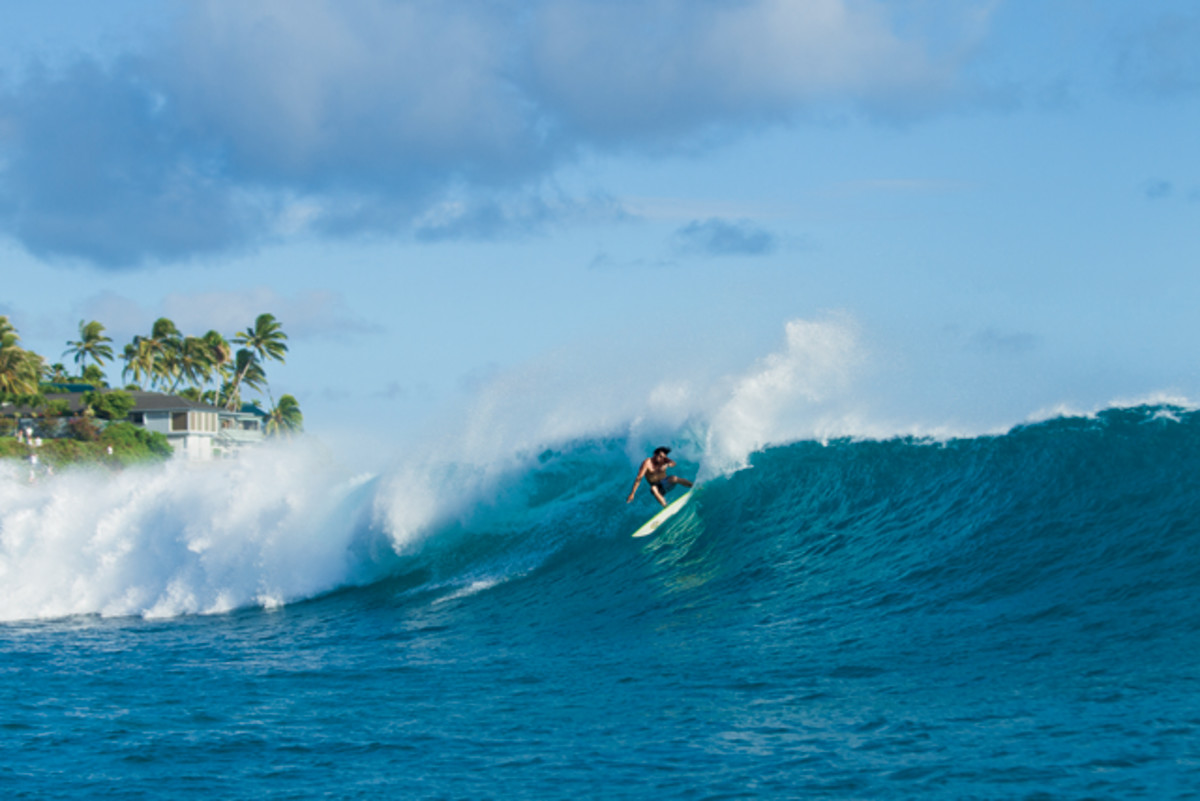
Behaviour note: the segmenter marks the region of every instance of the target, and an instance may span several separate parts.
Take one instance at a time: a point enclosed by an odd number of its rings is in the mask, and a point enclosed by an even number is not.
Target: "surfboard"
[[[633,537],[642,537],[650,535],[669,519],[681,510],[686,504],[695,490],[689,489],[686,493],[672,502],[666,507],[662,509],[632,534]]]

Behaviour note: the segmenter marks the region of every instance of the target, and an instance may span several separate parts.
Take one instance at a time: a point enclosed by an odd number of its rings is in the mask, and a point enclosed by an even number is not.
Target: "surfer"
[[[670,447],[660,447],[655,449],[652,456],[646,459],[642,463],[630,493],[627,499],[627,503],[631,502],[642,479],[646,478],[651,491],[654,496],[663,507],[668,506],[664,495],[676,485],[682,485],[690,488],[694,484],[690,481],[666,473],[669,468],[676,466],[675,462],[669,458]]]

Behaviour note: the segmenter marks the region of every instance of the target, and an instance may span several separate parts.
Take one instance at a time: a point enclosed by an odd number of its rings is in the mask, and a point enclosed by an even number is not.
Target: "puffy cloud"
[[[374,0],[346,3],[329,0],[276,0],[234,4],[215,1],[191,4],[177,47],[160,54],[152,69],[178,108],[179,120],[194,136],[217,138],[231,173],[246,181],[290,186],[302,191],[379,191],[420,200],[452,178],[483,182],[507,180],[539,168],[548,156],[535,135],[537,113],[510,79],[512,22],[489,3],[436,4]]]
[[[0,147],[5,157],[0,168],[0,222],[34,254],[79,257],[107,266],[137,263],[149,257],[171,259],[206,250],[221,249],[241,241],[262,225],[261,209],[242,187],[230,183],[211,144],[184,135],[140,77],[144,67],[130,60],[108,69],[84,60],[59,76],[36,70],[19,89],[0,96]]]
[[[921,114],[961,101],[957,57],[913,34],[879,0],[533,0],[477,0],[451,4],[396,0],[263,0],[249,4],[198,0],[180,5],[172,35],[145,51],[100,61],[84,59],[58,72],[30,69],[22,80],[0,91],[0,227],[38,256],[78,258],[113,270],[238,249],[307,229],[325,235],[388,233],[433,238],[495,235],[502,230],[535,230],[549,219],[595,212],[594,200],[564,201],[546,190],[556,168],[586,152],[693,148],[707,139],[836,109],[887,117]],[[976,17],[987,3],[937,4],[944,15]]]
[[[852,105],[871,113],[890,114],[925,111],[931,95],[944,97],[951,91],[955,73],[950,65],[934,63],[920,42],[907,40],[893,31],[880,3],[837,0],[730,2],[695,3],[682,0],[624,0],[602,3],[587,0],[546,3],[536,17],[529,84],[550,116],[583,140],[621,146],[637,140],[657,140],[669,146],[713,126],[737,128],[788,119],[826,107]]]

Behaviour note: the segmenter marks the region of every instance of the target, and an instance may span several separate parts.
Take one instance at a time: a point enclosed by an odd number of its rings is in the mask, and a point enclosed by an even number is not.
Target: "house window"
[[[172,414],[171,423],[171,431],[184,431],[188,430],[188,412],[176,412]]]

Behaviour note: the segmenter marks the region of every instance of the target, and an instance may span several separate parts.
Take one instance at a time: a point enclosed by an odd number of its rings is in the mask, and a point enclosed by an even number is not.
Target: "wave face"
[[[991,659],[1006,660],[1010,649],[1086,648],[1102,663],[1118,648],[1147,640],[1169,643],[1172,633],[1195,643],[1200,626],[1200,478],[1200,413],[1162,407],[1137,407],[1022,426],[1002,435],[935,441],[915,440],[800,442],[755,453],[747,468],[704,482],[688,507],[648,542],[626,538],[655,509],[644,486],[631,507],[623,503],[632,475],[625,440],[593,441],[542,453],[535,462],[495,483],[488,498],[430,534],[421,546],[393,563],[405,591],[465,593],[512,583],[512,614],[571,609],[580,614],[602,599],[608,621],[634,619],[675,594],[727,613],[754,608],[753,622],[781,635],[806,632],[835,618],[863,630],[857,660],[886,662],[895,649],[941,655],[947,637],[964,649],[985,649]],[[677,473],[703,473],[702,461],[682,461]]]
[[[672,555],[670,561],[707,566],[695,581],[722,580],[731,601],[750,586],[781,610],[833,597],[841,604],[865,603],[891,614],[958,614],[971,607],[994,611],[1041,608],[1046,614],[1132,620],[1128,604],[1184,598],[1200,577],[1200,497],[1193,485],[1200,472],[1200,413],[1147,405],[1026,425],[1002,435],[934,441],[907,438],[796,443],[755,452],[746,468],[704,481],[693,505],[649,545]],[[623,559],[626,535],[654,510],[644,485],[635,504],[624,505],[639,451],[623,438],[581,441],[487,469],[453,466],[397,471],[381,478],[350,477],[320,452],[262,453],[250,460],[198,470],[182,465],[105,477],[76,472],[30,486],[15,469],[0,484],[0,577],[7,585],[0,618],[12,620],[87,614],[159,617],[286,604],[341,588],[402,579],[430,590],[493,586],[572,558],[583,563]],[[705,475],[703,445],[685,443],[676,450],[680,474]],[[1191,619],[1191,612],[1169,603],[1161,624]]]
[[[996,435],[933,441],[910,439],[804,441],[758,450],[735,471],[712,475],[705,463],[706,434],[674,438],[682,475],[709,475],[688,507],[645,541],[628,536],[655,509],[644,486],[632,505],[624,503],[644,441],[585,439],[498,465],[399,468],[377,478],[349,477],[326,454],[293,450],[199,471],[180,466],[101,479],[80,472],[29,486],[15,474],[0,482],[2,612],[12,622],[0,627],[9,715],[0,744],[26,760],[18,789],[46,798],[95,796],[119,760],[122,780],[174,798],[203,787],[214,797],[274,797],[289,787],[331,796],[483,797],[693,798],[702,787],[709,796],[847,798],[1187,798],[1200,780],[1192,752],[1200,721],[1200,412],[1148,405],[1051,420]],[[180,765],[222,764],[221,775],[180,772]]]

